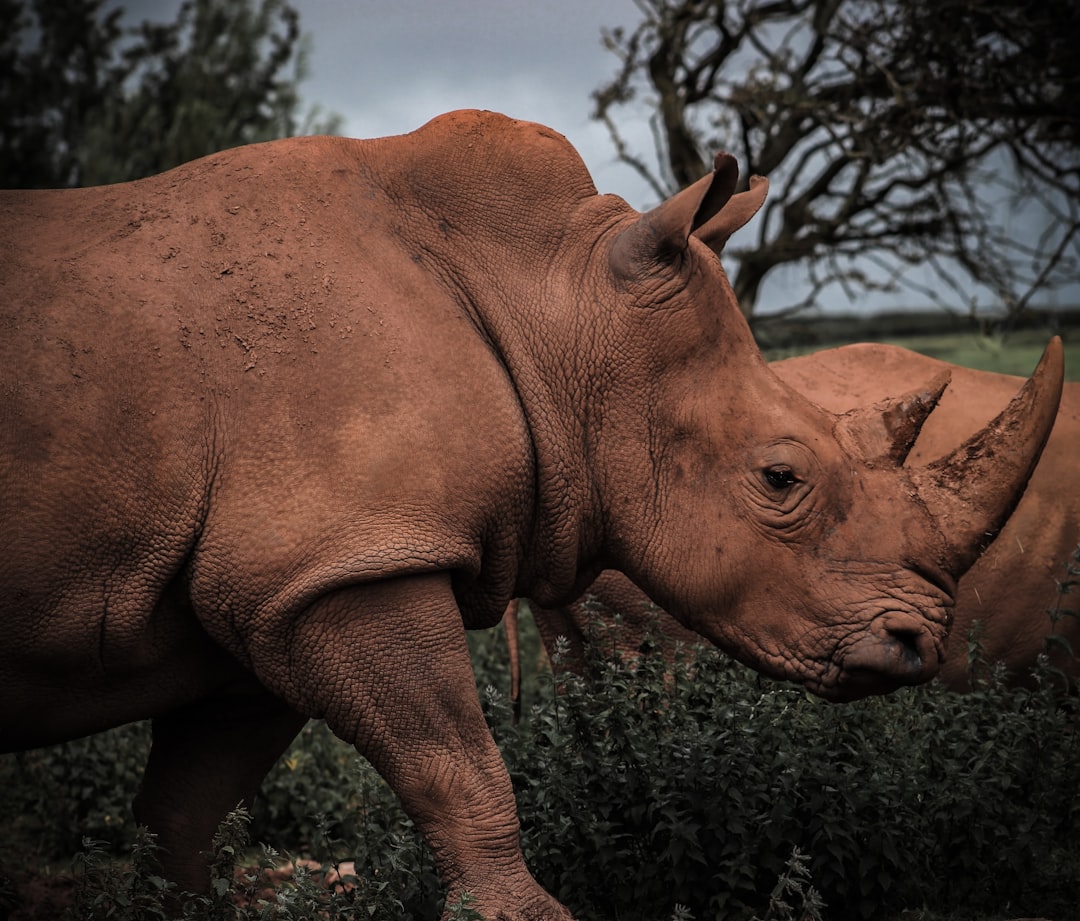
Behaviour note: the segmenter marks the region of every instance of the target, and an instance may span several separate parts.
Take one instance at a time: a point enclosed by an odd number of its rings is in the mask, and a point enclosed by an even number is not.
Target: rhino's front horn
[[[996,536],[1021,498],[1055,421],[1063,383],[1063,351],[1060,339],[1055,336],[1046,348],[1034,373],[1008,405],[989,425],[969,438],[950,454],[914,471],[912,477],[920,497],[938,524],[947,546],[946,569],[959,578]]]

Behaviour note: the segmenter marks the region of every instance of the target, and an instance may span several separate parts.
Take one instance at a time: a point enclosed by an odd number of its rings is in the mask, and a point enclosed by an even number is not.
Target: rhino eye
[[[799,482],[791,468],[785,465],[776,465],[765,468],[763,471],[764,478],[768,485],[774,489],[781,490],[787,489]]]

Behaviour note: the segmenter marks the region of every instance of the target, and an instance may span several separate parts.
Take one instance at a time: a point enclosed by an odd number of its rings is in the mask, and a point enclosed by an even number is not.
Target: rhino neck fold
[[[511,382],[527,426],[534,474],[535,514],[523,550],[518,593],[548,604],[577,595],[600,570],[597,560],[603,535],[598,482],[594,474],[594,441],[599,432],[604,398],[602,383],[588,351],[598,333],[595,315],[589,322],[587,306],[596,302],[589,294],[590,271],[583,261],[568,276],[578,281],[577,291],[549,291],[547,279],[537,279],[537,288],[510,296],[513,303],[526,308],[516,315],[502,310],[500,302],[478,304],[479,323]],[[549,305],[562,305],[563,316],[550,316]]]
[[[612,307],[597,295],[598,265],[606,263],[605,239],[621,218],[637,213],[615,196],[599,196],[583,163],[564,138],[544,127],[456,112],[456,132],[442,137],[425,127],[415,134],[429,134],[421,144],[400,145],[390,138],[379,155],[381,172],[395,174],[388,187],[404,186],[410,190],[407,201],[397,201],[400,224],[394,229],[409,255],[445,289],[505,369],[528,428],[536,510],[522,542],[517,592],[540,600],[570,597],[592,578],[601,537],[596,488],[590,471],[589,448],[595,404],[594,370],[605,311]],[[491,144],[492,134],[505,133],[504,146]],[[473,132],[483,143],[461,144]]]

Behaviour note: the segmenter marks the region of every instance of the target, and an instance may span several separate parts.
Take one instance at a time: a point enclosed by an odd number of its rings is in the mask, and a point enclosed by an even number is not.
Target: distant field
[[[873,336],[875,340],[901,346],[954,364],[984,370],[1023,376],[1030,375],[1052,333],[1042,330],[1032,329],[1018,331],[1007,336],[985,335],[970,331],[898,336]],[[1067,380],[1080,380],[1080,337],[1075,330],[1069,330],[1073,334],[1065,336],[1065,374]],[[839,345],[840,341],[765,349],[766,357],[772,360],[804,354]],[[849,341],[861,341],[853,337]]]

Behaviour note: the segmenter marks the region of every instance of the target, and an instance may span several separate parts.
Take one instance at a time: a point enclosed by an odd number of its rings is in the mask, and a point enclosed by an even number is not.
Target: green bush
[[[257,840],[275,840],[289,843],[290,848],[300,853],[309,853],[320,845],[325,833],[338,837],[355,835],[363,821],[363,810],[371,794],[368,788],[376,777],[363,768],[362,760],[353,748],[339,741],[322,722],[311,722],[306,725],[288,751],[277,763],[263,782],[258,799],[252,810],[251,834]],[[322,826],[323,816],[327,827]]]
[[[519,729],[495,722],[517,788],[529,862],[540,879],[584,918],[665,918],[677,902],[698,918],[744,918],[766,910],[767,896],[794,849],[807,855],[810,878],[828,906],[828,918],[879,919],[918,908],[983,918],[1005,911],[1065,919],[1078,917],[1075,893],[1080,882],[1080,742],[1075,698],[1060,695],[1047,674],[1035,691],[1005,689],[998,674],[972,695],[955,695],[936,685],[842,706],[827,705],[796,688],[767,682],[716,653],[705,651],[670,674],[660,658],[641,660],[634,669],[614,661],[592,663],[599,680],[565,679],[559,697],[535,709]]]
[[[1076,697],[1063,694],[1056,673],[1044,667],[1033,690],[1007,690],[993,670],[972,694],[956,695],[934,685],[841,706],[826,704],[799,689],[765,680],[716,653],[688,649],[673,672],[659,656],[592,663],[590,682],[542,673],[528,693],[531,705],[516,726],[509,710],[500,632],[473,640],[483,705],[516,786],[527,861],[540,880],[584,921],[607,919],[851,919],[1044,917],[1075,921],[1080,880],[1080,736]],[[386,785],[356,753],[313,722],[268,777],[249,829],[263,849],[246,847],[235,816],[218,841],[218,902],[191,902],[191,917],[290,919],[315,916],[380,918],[437,917],[443,896],[430,855]],[[154,870],[151,843],[136,836],[129,809],[146,749],[146,726],[134,726],[38,752],[0,758],[0,824],[11,829],[4,857],[16,847],[40,860],[67,861],[78,848],[77,834],[99,840],[80,858],[81,917],[152,918],[178,897]],[[257,869],[283,861],[285,851],[332,866],[355,860],[354,888],[340,893],[320,885],[321,873],[302,871],[272,898],[257,894]],[[472,913],[467,904],[454,909],[462,919]],[[12,899],[0,880],[0,903]]]
[[[79,848],[82,837],[89,836],[113,849],[130,848],[136,837],[130,802],[140,782],[150,746],[150,723],[142,722],[54,746],[0,756],[0,827],[9,830],[8,840],[0,844],[0,855],[12,844],[47,859],[70,857]]]
[[[257,861],[250,856],[247,812],[238,808],[225,819],[211,849],[211,888],[208,894],[182,893],[161,876],[154,837],[140,828],[127,863],[113,860],[101,843],[85,839],[83,850],[75,856],[76,882],[74,901],[68,912],[69,919],[120,919],[128,921],[305,921],[321,917],[356,921],[395,921],[410,917],[437,917],[441,908],[439,902],[409,904],[391,884],[370,871],[356,875],[330,856],[314,869],[305,864],[291,864],[292,872],[285,878],[273,878],[281,864],[281,855],[265,845]],[[412,874],[407,864],[416,863],[417,853],[408,848],[388,853],[395,870],[391,875],[394,882]],[[476,921],[465,899],[450,909],[454,921]],[[266,892],[269,878],[276,884]]]

